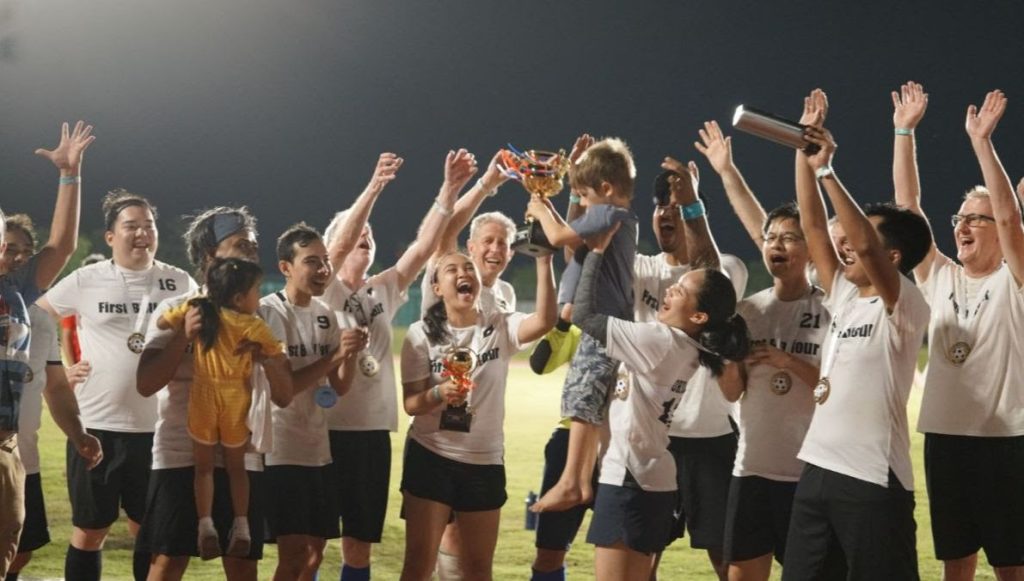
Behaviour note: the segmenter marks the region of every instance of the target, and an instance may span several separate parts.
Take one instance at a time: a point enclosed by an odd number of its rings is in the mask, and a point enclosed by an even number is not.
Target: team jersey
[[[734,416],[739,426],[739,443],[733,471],[734,476],[756,476],[779,481],[798,481],[803,465],[797,456],[814,412],[813,388],[794,374],[769,365],[748,365],[746,389],[734,410]],[[769,287],[740,302],[736,311],[745,319],[750,332],[751,346],[770,345],[816,366],[820,365],[821,349],[829,328],[830,316],[823,304],[824,292],[816,286],[799,299],[788,301],[778,299],[773,288]]]
[[[609,357],[621,361],[626,373],[615,393],[610,395],[608,422],[611,435],[607,450],[601,462],[599,482],[623,487],[627,482],[627,472],[646,491],[673,491],[677,489],[676,466],[670,450],[668,431],[674,412],[686,390],[687,383],[699,366],[697,344],[682,331],[657,322],[636,323],[610,317],[608,322],[606,351]]]
[[[326,411],[329,430],[383,430],[396,431],[398,426],[397,388],[393,358],[391,351],[392,333],[391,324],[400,307],[408,300],[406,289],[399,285],[399,276],[396,268],[391,268],[369,278],[358,290],[353,291],[342,281],[335,279],[327,288],[321,300],[333,309],[339,321],[348,328],[365,327],[369,330],[369,343],[367,349],[355,357],[371,356],[380,365],[376,375],[369,376],[360,369],[356,372],[350,389],[338,404]]]
[[[973,279],[966,276],[962,267],[937,252],[929,276],[920,287],[932,310],[929,332],[929,354],[924,393],[918,426],[918,431],[953,435],[1003,437],[1024,435],[1024,341],[1020,335],[1024,324],[1024,293],[1005,263],[987,277]]]
[[[156,261],[148,269],[137,271],[122,268],[108,260],[77,269],[55,285],[46,295],[47,301],[61,317],[77,314],[79,318],[79,338],[83,359],[91,363],[91,372],[86,380],[75,388],[83,423],[88,428],[121,432],[153,432],[157,417],[157,403],[138,394],[135,380],[140,351],[135,353],[129,346],[136,334],[144,336],[152,313],[161,301],[197,289],[195,281],[184,270]]]
[[[157,419],[154,432],[152,453],[154,470],[190,467],[194,465],[194,442],[188,434],[187,424],[189,393],[194,374],[193,346],[189,345],[168,385],[156,393],[157,409]],[[161,302],[150,318],[146,335],[145,349],[163,350],[177,334],[174,329],[160,330],[156,322],[164,312],[183,304],[198,295],[187,293]],[[264,468],[260,454],[245,453],[246,470],[260,471]]]
[[[28,308],[31,322],[31,342],[29,358],[32,379],[24,384],[21,399],[18,438],[18,448],[26,474],[35,474],[40,472],[40,459],[38,445],[41,422],[43,391],[46,385],[48,367],[54,366],[59,373],[64,373],[59,351],[57,327],[55,322],[49,314],[37,306],[33,305]]]
[[[503,425],[505,410],[505,395],[510,358],[523,347],[518,340],[519,325],[528,316],[521,313],[490,312],[480,314],[476,325],[463,328],[449,328],[451,339],[443,344],[431,344],[427,337],[424,323],[420,321],[410,326],[403,345],[401,359],[402,382],[407,384],[429,378],[428,388],[447,381],[442,375],[444,355],[453,347],[468,347],[477,354],[479,365],[470,376],[476,384],[467,401],[474,416],[469,433],[444,430],[439,429],[444,404],[436,406],[431,412],[412,417],[408,436],[439,456],[465,463],[483,465],[504,464],[504,442]]]
[[[259,314],[267,323],[275,335],[286,344],[288,356],[293,370],[299,370],[317,361],[337,348],[340,342],[340,329],[334,312],[314,296],[308,306],[297,306],[289,302],[283,290],[261,298]],[[323,409],[315,403],[316,386],[329,384],[324,376],[315,385],[295,394],[287,407],[272,406],[273,449],[265,455],[266,466],[291,465],[315,467],[330,464],[332,460],[329,444],[326,416]],[[343,397],[335,405],[345,405]]]
[[[840,268],[836,273],[831,291],[824,303],[832,314],[828,336],[822,348],[822,376],[828,379],[830,387],[827,399],[816,409],[798,457],[805,462],[861,480],[887,487],[890,468],[905,490],[913,490],[913,477],[909,451],[910,445],[906,406],[914,375],[917,356],[929,319],[929,308],[922,294],[910,280],[900,275],[899,296],[890,315],[880,296],[860,297],[857,286],[847,280]]]

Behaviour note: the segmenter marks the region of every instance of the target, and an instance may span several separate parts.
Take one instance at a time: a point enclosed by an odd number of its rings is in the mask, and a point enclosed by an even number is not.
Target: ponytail
[[[699,353],[699,361],[702,366],[709,368],[714,377],[719,377],[722,373],[726,360],[736,361],[744,359],[750,353],[750,339],[747,325],[742,316],[734,313],[723,322],[709,323],[700,333],[699,341],[703,349]]]
[[[200,310],[201,320],[201,327],[198,335],[202,346],[205,351],[209,351],[215,344],[220,325],[220,319],[218,309],[214,303],[207,297],[197,297],[189,301],[189,305],[196,307]]]
[[[447,312],[444,302],[439,300],[429,308],[422,318],[426,328],[426,334],[429,341],[433,344],[447,343],[450,337],[447,327]]]

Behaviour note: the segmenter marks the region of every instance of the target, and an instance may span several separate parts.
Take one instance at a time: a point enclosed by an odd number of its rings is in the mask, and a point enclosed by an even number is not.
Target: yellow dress
[[[193,345],[194,367],[193,382],[190,391],[188,417],[188,429],[191,437],[197,442],[208,445],[220,443],[226,447],[238,447],[246,444],[249,436],[246,420],[251,401],[250,377],[252,369],[252,357],[249,352],[236,356],[235,350],[243,340],[258,343],[264,356],[273,356],[284,352],[284,345],[277,339],[264,321],[256,316],[221,307],[219,311],[220,325],[215,343],[209,350],[205,349],[197,339]],[[174,327],[179,327],[191,305],[188,301],[163,313],[162,317]]]

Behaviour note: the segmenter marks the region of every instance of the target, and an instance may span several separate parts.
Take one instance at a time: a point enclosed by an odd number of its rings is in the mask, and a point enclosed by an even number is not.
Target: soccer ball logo
[[[627,373],[621,369],[618,372],[615,390],[615,397],[623,401],[627,399],[630,389],[630,379]]]
[[[971,352],[972,349],[970,345],[964,342],[957,342],[949,348],[947,355],[948,360],[955,366],[961,366],[966,360]]]
[[[771,390],[777,395],[784,395],[789,392],[792,386],[792,378],[787,372],[778,372],[771,377],[770,384]]]

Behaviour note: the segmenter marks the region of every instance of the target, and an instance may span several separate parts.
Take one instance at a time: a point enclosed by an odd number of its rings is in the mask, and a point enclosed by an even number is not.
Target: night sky
[[[749,259],[757,256],[724,199],[719,181],[692,145],[701,121],[714,118],[727,125],[735,106],[742,103],[797,118],[805,93],[821,85],[832,102],[828,125],[839,141],[835,168],[858,201],[891,198],[892,105],[888,92],[910,78],[923,83],[930,96],[930,109],[917,133],[925,204],[944,250],[953,251],[949,220],[963,191],[981,180],[963,128],[965,108],[993,88],[1003,88],[1011,102],[994,141],[1015,184],[1024,173],[1023,3],[981,2],[940,9],[940,3],[798,3],[658,2],[562,2],[265,0],[163,1],[0,0],[0,204],[6,212],[25,211],[48,225],[57,181],[56,170],[30,152],[57,144],[59,121],[83,118],[95,125],[98,138],[87,153],[84,169],[83,234],[102,228],[99,200],[108,189],[120,186],[150,197],[160,208],[164,248],[181,228],[181,215],[215,204],[248,204],[259,217],[265,265],[272,260],[273,239],[288,225],[303,218],[322,229],[334,211],[346,208],[367,182],[379,151],[395,151],[407,160],[397,179],[383,194],[372,217],[383,263],[407,245],[440,183],[446,150],[466,146],[484,163],[504,142],[541,149],[568,147],[579,132],[623,137],[632,146],[638,165],[637,211],[643,219],[642,244],[649,248],[650,185],[665,154],[702,163],[702,189],[712,202],[711,222],[721,248]],[[753,189],[768,207],[793,198],[792,151],[739,133],[734,139],[734,157]],[[513,182],[483,206],[521,217],[527,195]]]

